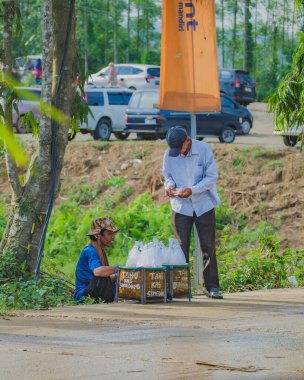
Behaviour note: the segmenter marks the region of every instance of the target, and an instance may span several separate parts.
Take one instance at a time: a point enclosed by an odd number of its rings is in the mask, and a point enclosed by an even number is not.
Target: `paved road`
[[[267,105],[264,103],[252,103],[249,107],[254,117],[254,122],[253,127],[249,135],[241,135],[237,136],[235,141],[233,144],[237,146],[249,147],[252,146],[257,146],[282,149],[285,148],[281,137],[273,135],[273,115],[267,112]],[[92,137],[89,135],[83,135],[79,134],[76,138],[76,141],[81,141],[92,140]],[[219,143],[218,138],[214,137],[209,137],[204,140],[209,143]],[[136,139],[136,135],[132,133],[128,139]],[[116,137],[112,137],[113,141]]]
[[[133,302],[119,302],[119,304],[82,306],[21,313],[19,316],[0,318],[0,378],[5,380],[110,379],[186,379],[245,380],[249,379],[292,380],[304,379],[304,288],[289,289],[233,294],[227,295],[223,301],[216,301],[198,297],[190,303],[186,300],[175,301],[171,304],[153,304],[143,305]]]
[[[283,142],[281,137],[273,134],[273,115],[267,112],[267,107],[265,103],[252,103],[249,107],[254,117],[254,122],[253,127],[249,135],[239,135],[237,136],[233,145],[244,147],[257,146],[269,148],[279,149],[286,148]],[[80,133],[76,136],[75,141],[92,141],[92,138],[90,134],[83,135]],[[218,138],[214,137],[209,137],[204,140],[209,143],[219,143]],[[22,139],[26,141],[32,141],[31,135],[22,135]],[[136,134],[131,134],[129,139],[136,139]],[[111,140],[115,140],[115,138],[112,134]],[[299,145],[293,149],[299,150]]]

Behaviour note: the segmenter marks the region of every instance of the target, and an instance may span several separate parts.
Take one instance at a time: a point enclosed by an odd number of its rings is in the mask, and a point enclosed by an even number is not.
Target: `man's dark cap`
[[[172,157],[176,157],[180,154],[182,146],[188,136],[185,128],[181,126],[176,126],[169,129],[166,136],[166,139],[169,146],[169,156]]]

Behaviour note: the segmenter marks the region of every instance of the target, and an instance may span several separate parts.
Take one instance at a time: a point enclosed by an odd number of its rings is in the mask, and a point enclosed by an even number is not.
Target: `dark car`
[[[126,112],[126,125],[125,132],[136,132],[139,138],[164,138],[169,128],[175,125],[180,125],[185,126],[190,134],[190,114],[186,112],[162,110],[156,108],[159,102],[159,91],[155,90],[143,90],[134,92]],[[252,117],[249,111],[245,108],[239,105],[227,96],[221,95],[222,107],[222,112],[206,114],[208,113],[197,114],[197,138],[201,139],[207,136],[218,136],[221,142],[233,142],[236,133],[242,133],[242,124],[247,117],[251,127],[252,123]]]
[[[251,76],[249,72],[241,70],[229,69],[219,69],[219,77],[220,91],[225,94],[229,96],[237,102],[245,106],[251,103],[256,101],[256,95],[255,82]]]

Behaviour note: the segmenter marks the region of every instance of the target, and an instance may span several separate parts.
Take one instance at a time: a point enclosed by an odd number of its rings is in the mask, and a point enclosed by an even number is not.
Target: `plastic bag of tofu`
[[[138,266],[137,263],[142,251],[143,245],[141,242],[136,241],[133,247],[129,252],[126,264],[127,267],[136,267]]]
[[[173,265],[182,265],[186,264],[186,259],[184,254],[178,241],[179,240],[173,239],[175,238],[170,238],[169,241],[169,246],[166,258],[166,263],[164,264]]]
[[[154,238],[153,241],[143,246],[140,254],[139,259],[137,262],[137,266],[144,267],[161,267],[163,262],[163,256],[162,252],[164,247],[165,247],[158,239]]]

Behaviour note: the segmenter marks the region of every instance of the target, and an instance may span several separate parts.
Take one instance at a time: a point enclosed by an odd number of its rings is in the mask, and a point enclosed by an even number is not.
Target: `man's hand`
[[[174,190],[175,189],[171,187],[166,190],[166,195],[170,197],[174,197],[175,195]]]
[[[183,198],[187,198],[191,196],[192,195],[192,191],[191,188],[184,188],[180,190],[179,189],[178,196],[178,197]]]

